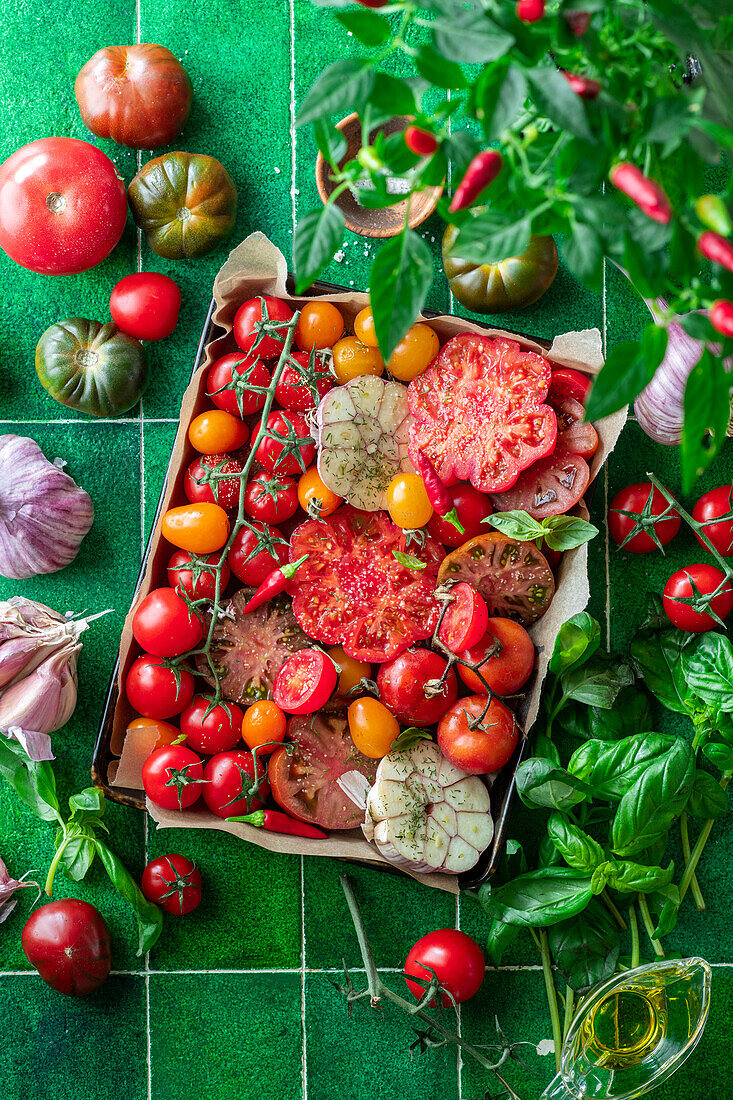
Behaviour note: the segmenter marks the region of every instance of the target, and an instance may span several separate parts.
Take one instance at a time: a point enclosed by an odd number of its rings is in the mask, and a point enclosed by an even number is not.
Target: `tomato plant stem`
[[[559,1073],[562,1042],[562,1031],[559,1014],[556,990],[552,972],[548,935],[546,929],[541,929],[539,933],[541,959],[546,991],[552,1026],[556,1068]]]
[[[629,925],[631,932],[631,969],[638,967],[640,959],[640,941],[638,924],[635,905],[631,904],[628,909],[629,919]]]
[[[340,875],[340,881],[348,906],[354,927],[367,976],[370,999],[370,1003],[374,1008],[380,1001],[380,981],[368,938],[351,882],[346,875]]]
[[[687,814],[683,812],[680,819],[680,828],[683,856],[686,867],[690,864],[691,852],[688,827],[688,818]],[[698,910],[703,911],[706,906],[696,874],[692,873],[691,888]]]
[[[682,901],[691,884],[694,873],[715,822],[714,818],[709,820],[704,825],[696,842],[680,884],[680,902]],[[725,792],[732,776],[725,775],[720,780],[721,789]]]
[[[53,891],[53,887],[56,871],[64,852],[70,843],[72,838],[69,834],[65,835],[54,856],[49,868],[45,884],[45,892],[51,898]]]
[[[663,495],[669,504],[673,505],[681,517],[702,541],[707,549],[715,559],[725,576],[729,580],[733,579],[733,571],[725,559],[716,548],[705,533],[705,524],[697,521],[684,508],[674,496],[659,480],[653,473],[647,473],[647,478]]]
[[[644,925],[653,949],[657,956],[664,957],[664,951],[658,940],[654,938],[654,928],[647,902],[645,895],[640,893],[638,896],[638,902]]]

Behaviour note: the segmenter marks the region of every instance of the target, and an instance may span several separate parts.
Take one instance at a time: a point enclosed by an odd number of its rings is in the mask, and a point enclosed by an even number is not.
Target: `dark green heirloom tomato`
[[[96,416],[119,416],[137,403],[147,382],[149,370],[145,352],[140,342],[120,331],[114,323],[105,324],[83,318],[71,318],[50,326],[41,336],[36,349],[35,365],[40,382],[54,399],[71,408]]]
[[[223,165],[216,159],[206,155],[183,152],[170,152],[147,162],[132,180],[128,189],[129,202],[136,225],[145,233],[148,244],[157,254],[170,259],[198,257],[211,251],[229,235],[235,224],[237,197],[236,187]]]
[[[528,249],[518,256],[508,258],[496,264],[480,265],[449,254],[458,231],[454,225],[447,225],[442,244],[443,265],[452,293],[463,306],[475,312],[485,314],[510,311],[531,305],[545,293],[554,280],[558,267],[558,251],[552,236],[532,236]]]

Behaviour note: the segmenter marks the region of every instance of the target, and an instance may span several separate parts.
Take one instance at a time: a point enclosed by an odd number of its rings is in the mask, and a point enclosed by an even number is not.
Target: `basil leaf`
[[[361,43],[367,46],[376,47],[386,42],[390,35],[391,30],[389,21],[375,12],[368,11],[357,11],[337,12],[335,18]]]
[[[467,262],[483,265],[490,265],[502,262],[509,257],[520,255],[529,247],[531,233],[531,218],[526,214],[519,217],[507,215],[484,209],[468,218],[460,228],[449,250],[449,254]]]
[[[565,515],[546,518],[542,522],[546,542],[549,548],[558,551],[564,551],[576,548],[585,544],[599,534],[598,527],[582,519]]]
[[[433,279],[433,259],[428,246],[413,230],[405,229],[402,233],[386,242],[378,252],[372,266],[370,280],[370,301],[380,350],[386,363],[422,308]]]
[[[693,785],[688,802],[685,808],[687,813],[701,820],[717,819],[725,816],[728,811],[728,795],[710,773],[699,769],[695,773]]]
[[[680,447],[683,492],[690,492],[696,480],[711,463],[725,439],[730,417],[730,390],[731,382],[721,358],[704,349],[697,363],[692,369],[686,382],[683,401],[684,417]]]
[[[548,933],[549,945],[555,962],[567,984],[579,994],[583,994],[598,983],[611,976],[615,969],[620,949],[619,932],[614,922],[602,904],[593,898],[586,909],[576,917],[559,923],[551,927]]]
[[[540,927],[553,925],[582,911],[591,900],[590,877],[582,872],[566,868],[549,867],[527,873],[495,889],[486,900],[484,907],[490,916],[507,923],[527,927]]]
[[[323,157],[333,168],[337,168],[340,162],[345,155],[348,147],[347,140],[339,130],[328,121],[320,120],[313,123],[313,133],[318,149]]]
[[[21,799],[42,821],[59,821],[60,817],[54,772],[49,762],[45,761],[39,762],[31,761],[20,743],[0,736],[0,773]]]
[[[681,659],[681,671],[692,690],[700,699],[726,713],[733,711],[733,646],[727,637],[713,632],[706,632],[700,636],[695,647],[683,653]]]
[[[340,208],[334,203],[328,203],[319,208],[309,212],[298,220],[293,241],[293,258],[296,276],[296,294],[302,294],[323,271],[335,254],[342,243],[345,226],[345,218]]]
[[[553,867],[562,866],[562,856],[552,841],[549,835],[545,834],[540,842],[538,850],[538,862],[540,867]]]
[[[354,109],[361,106],[368,98],[374,82],[374,71],[370,60],[353,58],[348,58],[337,61],[322,71],[305,97],[300,107],[296,120],[296,126],[300,127],[308,123],[328,118],[334,114]]]
[[[531,541],[544,536],[545,532],[543,526],[524,510],[513,510],[506,512],[495,512],[483,521],[509,537],[524,541]]]
[[[681,739],[677,739],[676,743],[664,756],[647,768],[635,785],[624,795],[619,804],[612,825],[611,833],[613,850],[621,856],[632,855],[647,847],[668,830],[672,822],[682,811],[689,797],[694,777],[694,754],[690,745]]]
[[[102,816],[105,808],[104,794],[99,788],[93,787],[83,789],[79,794],[74,794],[69,797],[69,805],[73,816],[78,812],[90,812]]]
[[[522,801],[531,808],[541,807],[562,810],[568,809],[582,802],[592,793],[592,789],[586,784],[555,765],[552,760],[534,757],[523,762],[517,770],[515,779],[518,793]]]
[[[574,869],[591,872],[605,859],[605,854],[600,844],[562,814],[554,811],[550,816],[547,826],[548,836],[568,865]]]
[[[519,934],[520,926],[503,922],[492,918],[489,927],[486,943],[486,953],[489,964],[495,967],[500,966],[504,953],[514,942]]]
[[[705,756],[724,774],[733,773],[733,747],[719,742],[709,742],[703,746],[702,751]]]
[[[685,651],[699,644],[697,636],[678,630],[666,630],[660,633],[651,633],[643,630],[632,640],[631,655],[635,667],[647,686],[665,707],[678,713],[688,714],[688,709],[684,702],[690,695],[686,680],[683,661]]]
[[[427,563],[415,556],[401,551],[393,550],[392,553],[394,557],[401,565],[414,570],[422,570],[426,568]]]
[[[570,618],[561,626],[548,667],[551,672],[559,674],[585,663],[600,646],[600,625],[586,612],[582,612]]]
[[[647,895],[647,901],[651,912],[659,914],[657,925],[654,931],[654,938],[659,938],[668,934],[673,930],[677,923],[678,914],[680,905],[679,890],[676,885],[671,884]]]
[[[632,685],[634,677],[629,666],[604,654],[596,654],[588,662],[570,669],[562,674],[561,680],[564,697],[592,706],[607,708],[612,707],[621,688]]]
[[[103,843],[103,842],[96,840],[96,845],[99,858],[106,870],[112,883],[125,901],[131,905],[137,921],[139,941],[137,955],[141,956],[151,948],[159,938],[163,924],[162,910],[144,897],[137,884],[117,856]]]
[[[393,741],[389,750],[391,753],[405,751],[413,747],[421,741],[426,740],[432,740],[431,734],[427,730],[417,727],[411,726],[402,730]]]
[[[55,840],[55,848],[58,852],[60,845],[66,841],[59,863],[69,877],[75,881],[81,881],[86,875],[93,861],[95,853],[94,834],[73,823],[64,828],[59,828],[56,833]]]
[[[675,736],[656,733],[635,734],[616,742],[593,740],[587,742],[574,752],[568,764],[568,771],[590,785],[593,790],[593,798],[609,801],[619,801],[642,776],[651,763],[663,757],[671,750],[678,740]]]
[[[646,893],[666,887],[671,883],[674,873],[674,865],[672,861],[667,869],[663,869],[658,866],[649,866],[625,860],[609,860],[606,866],[606,884],[619,892],[640,893]]]
[[[526,75],[531,85],[533,101],[540,113],[575,136],[595,145],[595,138],[589,126],[586,109],[582,99],[573,91],[565,78],[555,67],[544,66],[527,70]]]
[[[548,759],[554,763],[558,767],[561,765],[559,749],[552,739],[547,736],[544,732],[540,732],[535,735],[534,746],[534,756]]]

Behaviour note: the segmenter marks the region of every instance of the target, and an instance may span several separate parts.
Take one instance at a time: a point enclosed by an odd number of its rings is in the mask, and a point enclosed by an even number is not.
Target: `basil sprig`
[[[549,548],[555,551],[564,551],[576,548],[588,542],[598,534],[598,528],[585,520],[567,515],[552,516],[539,521],[523,510],[494,513],[483,521],[509,537],[522,541],[535,541],[540,549],[545,541]]]

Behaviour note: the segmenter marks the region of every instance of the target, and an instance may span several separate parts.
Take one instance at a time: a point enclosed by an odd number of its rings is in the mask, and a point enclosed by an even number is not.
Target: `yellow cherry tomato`
[[[302,350],[311,351],[313,347],[317,349],[332,348],[335,342],[342,336],[344,329],[344,319],[337,307],[330,303],[321,301],[314,301],[306,304],[301,310],[295,333],[295,341]]]
[[[354,321],[354,332],[356,337],[362,343],[371,347],[377,347],[378,343],[375,331],[373,315],[370,307],[364,307],[357,315]]]
[[[347,336],[337,342],[333,348],[333,370],[338,381],[343,384],[357,377],[368,374],[377,376],[382,374],[384,369],[384,362],[377,348],[363,344],[356,337]]]
[[[393,478],[387,489],[387,507],[392,521],[399,527],[406,529],[416,529],[425,526],[433,515],[433,509],[430,503],[422,477],[418,474],[400,473]]]
[[[333,493],[325,484],[318,473],[317,466],[312,466],[299,478],[297,493],[301,508],[310,515],[317,515],[323,517],[331,515],[339,506],[342,502],[342,498]]]
[[[409,381],[423,373],[438,353],[440,345],[436,334],[427,324],[417,323],[411,327],[393,351],[388,364],[388,370],[396,378],[402,381]]]
[[[400,732],[399,723],[393,714],[379,700],[367,696],[356,699],[348,708],[348,716],[349,732],[358,750],[365,756],[376,759],[384,757],[389,751],[393,742]]]
[[[163,537],[173,545],[179,548],[195,554],[206,554],[215,552],[223,547],[229,535],[230,527],[228,516],[223,508],[214,503],[202,502],[202,503],[182,505],[168,510],[162,517],[161,530]]]
[[[328,654],[340,670],[337,689],[341,695],[348,695],[352,688],[359,684],[362,679],[369,679],[371,675],[371,665],[366,662],[357,660],[346,653],[342,646],[333,646],[328,649]]]
[[[281,743],[285,738],[287,722],[284,712],[272,700],[260,700],[248,707],[244,714],[242,725],[242,735],[243,739],[250,749],[259,749],[258,755],[265,755],[272,752],[277,745],[267,743],[274,742]]]
[[[212,409],[198,415],[191,423],[189,429],[189,440],[196,450],[204,454],[217,454],[237,450],[245,444],[249,436],[249,430],[242,420],[228,412],[218,409]]]

